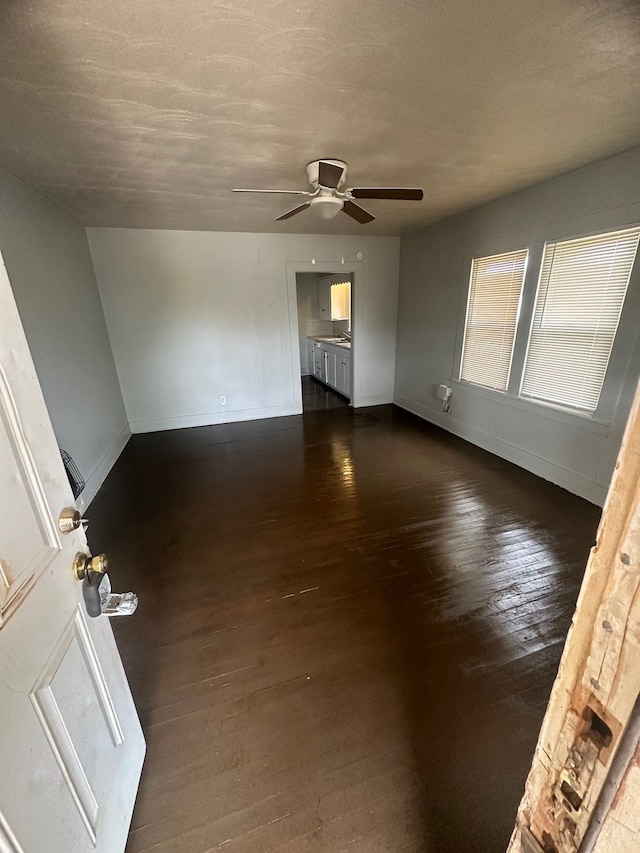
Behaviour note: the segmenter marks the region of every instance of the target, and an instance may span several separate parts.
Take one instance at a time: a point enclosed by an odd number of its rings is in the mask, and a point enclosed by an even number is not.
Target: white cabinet
[[[309,374],[318,378],[321,376],[321,362],[322,352],[319,344],[311,339],[308,339],[308,356]]]
[[[325,276],[318,279],[318,292],[319,314],[319,318],[325,320],[331,320],[331,284],[333,280],[333,276]]]
[[[313,341],[309,338],[309,345],[310,371],[313,376],[348,398],[351,396],[351,353],[348,347],[326,342]]]
[[[324,352],[321,347],[317,342],[314,348],[314,373],[315,377],[324,381],[323,377],[324,365]]]
[[[336,388],[336,363],[338,358],[334,350],[327,349],[325,352],[325,376],[324,381],[332,387]]]
[[[336,361],[336,378],[335,387],[337,391],[350,398],[351,388],[351,359],[350,354],[338,355]]]

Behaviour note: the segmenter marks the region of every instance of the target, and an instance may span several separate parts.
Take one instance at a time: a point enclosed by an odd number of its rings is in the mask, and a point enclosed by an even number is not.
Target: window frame
[[[607,434],[616,422],[619,403],[631,398],[636,388],[635,373],[628,369],[632,363],[640,363],[640,326],[634,318],[640,316],[640,249],[636,258],[606,372],[598,405],[593,415],[557,405],[519,396],[532,326],[545,247],[547,243],[562,242],[640,226],[640,205],[630,220],[626,211],[606,212],[606,222],[602,213],[556,224],[552,232],[546,227],[535,228],[528,232],[478,242],[468,247],[458,265],[459,276],[466,278],[466,287],[460,289],[457,329],[450,382],[461,401],[466,393],[479,402],[506,404],[510,409],[567,425],[574,425],[591,432]],[[460,376],[470,283],[472,259],[515,251],[528,246],[529,256],[522,292],[519,318],[512,359],[509,384],[506,393],[460,380]]]
[[[504,250],[479,254],[474,252],[466,261],[468,270],[466,296],[464,300],[464,312],[462,318],[462,332],[460,345],[456,347],[456,363],[454,367],[454,375],[457,381],[464,387],[470,387],[482,390],[497,395],[501,398],[508,394],[512,382],[514,361],[522,311],[523,301],[531,258],[531,246],[522,245]],[[508,367],[506,387],[502,389],[494,388],[462,378],[462,371],[464,360],[464,350],[467,337],[469,312],[471,305],[472,285],[475,262],[512,254],[525,252],[523,277],[517,304],[514,335]]]
[[[578,235],[546,239],[543,243],[536,283],[533,293],[531,312],[526,330],[526,343],[521,368],[518,375],[517,397],[523,403],[555,410],[571,415],[582,420],[610,424],[613,418],[616,402],[604,398],[607,381],[611,374],[611,367],[614,362],[614,355],[619,346],[620,333],[625,315],[630,313],[628,307],[632,290],[640,272],[640,245],[637,251],[631,269],[626,293],[622,303],[620,315],[615,331],[597,404],[593,411],[553,401],[540,399],[523,394],[526,367],[534,329],[535,313],[542,281],[545,254],[549,246],[616,233],[639,228],[640,224],[631,224],[623,226],[597,230]],[[631,354],[631,350],[627,358],[627,363]]]

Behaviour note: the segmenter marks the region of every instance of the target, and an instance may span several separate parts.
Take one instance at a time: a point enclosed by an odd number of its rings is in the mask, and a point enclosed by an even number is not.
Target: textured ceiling
[[[640,3],[630,0],[245,0],[0,0],[0,164],[85,223],[96,226],[327,233],[394,234],[640,144]],[[365,204],[379,219],[364,227],[343,216],[322,224],[308,211],[283,223],[272,219],[297,203],[296,197],[232,195],[232,187],[307,189],[304,164],[319,157],[344,158],[350,165],[348,185],[405,185],[425,187],[423,203],[373,201]]]

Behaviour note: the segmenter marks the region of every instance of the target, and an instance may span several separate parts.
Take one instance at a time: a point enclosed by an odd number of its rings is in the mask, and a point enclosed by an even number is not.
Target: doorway
[[[352,392],[352,295],[353,273],[349,271],[336,272],[322,269],[317,271],[294,271],[297,330],[296,334],[299,363],[299,379],[303,411],[343,407],[351,404]]]

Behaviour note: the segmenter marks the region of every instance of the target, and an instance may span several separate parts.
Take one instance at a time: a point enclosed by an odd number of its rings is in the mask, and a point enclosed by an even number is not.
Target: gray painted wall
[[[4,171],[0,169],[0,248],[7,270],[58,443],[72,455],[87,483],[82,502],[83,506],[92,498],[127,441],[130,434],[103,314],[84,226]]]
[[[636,149],[440,222],[402,239],[399,308],[394,402],[436,424],[600,505],[604,500],[640,371],[640,263],[637,259],[602,395],[604,415],[598,421],[456,382],[464,323],[471,258],[529,246],[531,251],[526,280],[537,279],[544,242],[624,227],[640,222],[640,149]],[[450,415],[444,414],[435,395],[435,385],[452,380],[454,388]],[[526,344],[526,334],[519,341]]]
[[[292,414],[301,411],[300,361],[295,272],[355,270],[353,306],[355,336],[353,406],[375,405],[392,401],[395,364],[399,254],[399,238],[195,232],[89,228],[89,242],[129,421],[133,433]],[[365,253],[361,263],[354,259],[358,249]],[[220,404],[220,395],[227,396],[227,405]]]

